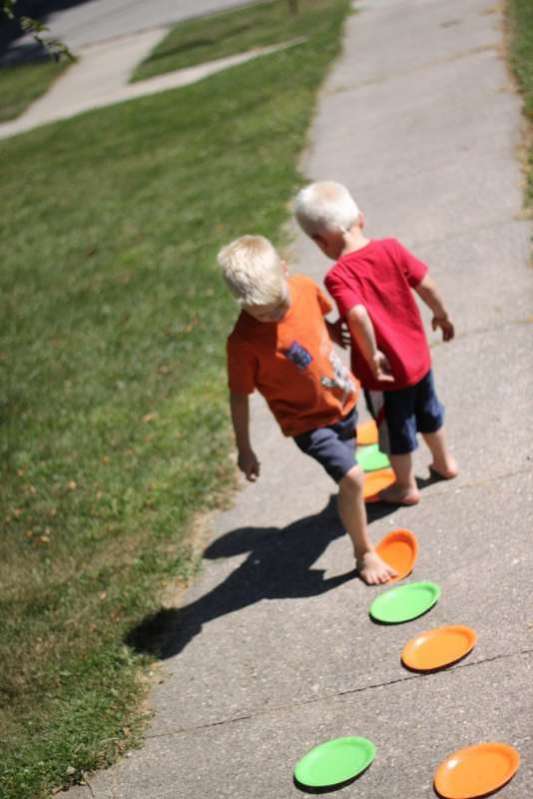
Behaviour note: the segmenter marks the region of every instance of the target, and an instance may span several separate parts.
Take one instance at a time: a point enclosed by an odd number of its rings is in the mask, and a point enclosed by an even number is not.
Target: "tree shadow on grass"
[[[215,38],[201,38],[184,43],[180,45],[155,52],[145,59],[144,65],[152,63],[168,57],[188,52],[200,48],[212,46],[217,43]]]
[[[171,56],[175,56],[199,49],[212,46],[226,40],[234,38],[242,33],[246,33],[252,26],[247,23],[235,27],[223,33],[217,33],[216,36],[198,38],[183,42],[174,46],[159,50],[153,53],[144,61],[144,65],[146,65]]]
[[[265,599],[282,599],[318,596],[356,577],[355,568],[350,568],[346,573],[328,578],[324,577],[324,570],[311,568],[331,542],[345,534],[336,511],[336,499],[333,495],[326,506],[320,513],[303,518],[283,528],[242,527],[229,532],[213,542],[204,552],[205,559],[227,558],[249,553],[247,558],[224,581],[200,598],[180,608],[163,608],[147,617],[127,634],[126,643],[137,652],[148,653],[163,659],[179,654],[204,625],[212,620]],[[376,507],[374,514],[380,514]]]

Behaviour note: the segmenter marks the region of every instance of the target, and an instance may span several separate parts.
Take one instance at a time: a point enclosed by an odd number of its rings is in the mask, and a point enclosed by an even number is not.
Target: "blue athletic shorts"
[[[343,478],[355,465],[357,411],[354,409],[351,413],[339,422],[329,426],[317,428],[294,437],[297,446],[304,452],[318,461],[336,482],[340,482]]]
[[[417,433],[435,433],[442,427],[444,420],[444,409],[436,394],[432,373],[431,369],[416,385],[403,389],[387,391],[364,391],[369,410],[376,421],[379,432],[379,445],[382,452],[394,455],[408,454],[418,448]]]

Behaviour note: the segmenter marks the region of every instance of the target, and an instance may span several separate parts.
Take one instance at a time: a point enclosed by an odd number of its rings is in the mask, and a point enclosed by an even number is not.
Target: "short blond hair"
[[[280,302],[286,295],[286,277],[281,259],[275,248],[267,238],[259,235],[244,235],[221,249],[217,257],[218,262],[222,269],[224,278],[232,294],[241,305],[254,306],[260,306]]]
[[[321,181],[310,184],[299,192],[295,199],[294,206],[294,211],[297,221],[305,232],[311,237],[318,234],[339,231],[344,232],[348,230],[359,221],[360,211],[349,191],[344,185],[333,181]]]

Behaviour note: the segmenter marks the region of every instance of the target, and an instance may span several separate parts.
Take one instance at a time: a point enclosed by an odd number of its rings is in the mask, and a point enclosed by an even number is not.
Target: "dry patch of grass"
[[[533,213],[533,4],[528,0],[508,0],[507,9],[509,56],[510,64],[518,80],[524,99],[524,113],[526,121],[525,148],[524,161],[526,170],[527,182],[525,205]]]

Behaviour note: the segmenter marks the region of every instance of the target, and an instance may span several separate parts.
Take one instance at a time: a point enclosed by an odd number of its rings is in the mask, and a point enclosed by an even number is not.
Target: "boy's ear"
[[[361,211],[360,211],[358,223],[361,229],[363,229],[365,225],[366,221],[364,213]]]
[[[285,260],[281,260],[281,264],[283,273],[285,277],[288,277],[289,275],[289,270],[287,262]]]

